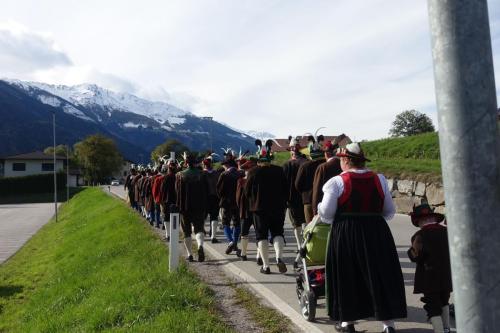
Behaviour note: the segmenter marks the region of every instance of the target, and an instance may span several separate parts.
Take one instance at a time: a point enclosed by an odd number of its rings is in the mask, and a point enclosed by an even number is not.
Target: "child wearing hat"
[[[449,307],[449,300],[452,289],[450,262],[448,244],[447,229],[444,225],[440,224],[444,219],[444,215],[433,212],[428,204],[423,204],[413,208],[413,212],[410,214],[412,223],[421,229],[412,236],[411,241],[412,245],[407,253],[411,261],[417,263],[414,281],[414,293],[417,294],[423,293],[422,301],[435,333],[450,333]]]

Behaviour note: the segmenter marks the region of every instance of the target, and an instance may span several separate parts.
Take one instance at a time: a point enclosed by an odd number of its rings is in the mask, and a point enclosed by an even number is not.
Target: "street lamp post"
[[[56,121],[55,112],[53,112],[53,145],[54,149],[53,154],[53,165],[54,195],[54,203],[55,215],[56,223],[58,220],[57,197],[57,184],[56,163],[56,129],[55,131],[56,125]]]
[[[67,176],[66,180],[67,184],[66,188],[67,192],[67,198],[66,202],[70,201],[69,200],[69,143],[66,148],[66,176]]]
[[[500,205],[499,146],[497,123],[497,104],[487,0],[428,0],[435,82],[439,122],[439,136],[448,228],[457,328],[458,332],[495,332],[500,322],[500,290],[499,286],[500,264],[498,257],[500,250],[500,217],[498,213]]]
[[[209,116],[205,116],[207,117],[202,117],[202,119],[210,121],[209,132],[210,147],[210,151],[213,152],[212,132],[213,122],[213,117]]]

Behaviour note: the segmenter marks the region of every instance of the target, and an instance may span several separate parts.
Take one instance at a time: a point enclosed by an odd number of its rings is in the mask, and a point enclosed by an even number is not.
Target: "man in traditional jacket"
[[[249,241],[249,232],[250,228],[253,224],[253,214],[249,210],[249,206],[248,199],[245,195],[245,190],[247,178],[257,164],[255,159],[248,159],[243,163],[239,162],[239,170],[245,172],[245,176],[239,178],[237,184],[236,199],[239,211],[239,215],[242,223],[241,230],[241,250],[240,259],[243,261],[247,261],[247,249]]]
[[[134,166],[131,166],[130,172],[127,176],[125,181],[124,188],[127,192],[129,203],[132,208],[136,209],[135,193],[135,188],[133,182],[133,180],[137,174]]]
[[[154,202],[152,194],[152,185],[154,174],[153,170],[149,166],[146,170],[146,176],[142,184],[142,196],[145,210],[146,218],[152,226],[154,223],[154,212],[153,210],[154,206]]]
[[[310,136],[308,141],[310,141],[309,148],[311,160],[304,163],[299,168],[295,181],[295,186],[298,192],[301,193],[302,197],[303,206],[306,223],[310,223],[314,215],[312,205],[312,197],[313,183],[316,170],[320,164],[325,162],[324,154],[317,140]]]
[[[161,223],[163,229],[166,227],[161,222],[161,205],[163,198],[161,190],[161,186],[164,180],[165,175],[166,171],[166,167],[164,170],[161,164],[157,173],[154,178],[152,186],[152,192],[154,203],[154,215],[157,229],[159,228]]]
[[[293,138],[290,135],[289,140],[289,147],[291,158],[283,166],[284,175],[287,182],[287,199],[288,215],[294,229],[294,234],[298,247],[300,247],[302,241],[301,237],[302,229],[302,225],[305,224],[304,205],[303,205],[301,193],[298,192],[295,186],[295,182],[299,168],[303,164],[308,161],[300,151],[301,147],[299,142],[299,138]]]
[[[214,169],[213,168],[213,153],[203,159],[203,169],[207,179],[209,192],[208,195],[208,205],[207,214],[209,218],[211,242],[214,243],[218,243],[216,236],[218,224],[219,206],[219,199],[217,193],[217,183],[221,173]]]
[[[412,246],[408,251],[408,255],[411,261],[417,263],[414,281],[414,293],[417,294],[423,293],[422,301],[428,317],[436,333],[450,332],[449,308],[449,300],[452,290],[451,271],[448,244],[447,229],[444,225],[440,224],[444,219],[444,215],[433,212],[428,204],[423,204],[413,208],[413,212],[410,214],[412,223],[421,229],[411,237]]]
[[[164,177],[160,188],[161,196],[161,209],[163,217],[166,239],[168,241],[170,240],[169,231],[170,213],[170,209],[171,205],[175,205],[177,197],[175,187],[177,169],[178,165],[176,159],[172,159],[168,161],[166,166],[164,166],[166,173]]]
[[[141,214],[145,217],[144,203],[142,195],[142,186],[146,176],[145,169],[144,170],[141,166],[141,169],[139,173],[134,180],[135,188],[135,201],[137,202],[138,210]]]
[[[236,198],[237,181],[243,175],[237,170],[237,166],[236,162],[232,156],[226,156],[226,157],[222,164],[225,170],[220,176],[217,183],[217,193],[219,197],[219,206],[222,210],[222,222],[224,229],[224,233],[228,242],[228,245],[226,250],[226,254],[230,254],[233,250],[238,254],[238,249],[237,245],[239,238],[241,228],[240,225],[240,218]],[[231,220],[234,226],[231,229]]]
[[[176,174],[176,183],[177,205],[181,214],[181,225],[184,236],[184,242],[188,255],[188,260],[193,262],[192,247],[192,241],[191,236],[193,227],[198,247],[198,261],[203,263],[205,256],[203,247],[204,235],[204,219],[206,215],[208,195],[208,184],[205,173],[199,169],[195,156],[186,154],[185,159],[186,169]]]
[[[342,171],[340,165],[340,159],[336,155],[336,151],[339,147],[339,143],[346,137],[344,134],[341,134],[332,141],[327,141],[323,146],[324,155],[326,162],[319,165],[316,170],[313,181],[312,198],[312,204],[313,216],[317,214],[317,206],[321,201],[323,197],[323,193],[322,189],[324,184],[330,179],[335,176],[340,174]]]
[[[260,140],[256,140],[256,144],[259,148],[257,152],[258,160],[258,166],[253,169],[249,174],[245,188],[245,195],[248,199],[250,212],[252,212],[254,219],[254,226],[256,230],[256,238],[258,242],[258,248],[263,264],[259,271],[264,274],[270,274],[268,247],[268,238],[270,234],[276,254],[276,261],[280,273],[284,273],[288,270],[282,259],[284,244],[284,226],[287,192],[287,185],[284,173],[282,167],[270,164],[273,157],[271,153],[272,141],[268,140],[264,148]]]

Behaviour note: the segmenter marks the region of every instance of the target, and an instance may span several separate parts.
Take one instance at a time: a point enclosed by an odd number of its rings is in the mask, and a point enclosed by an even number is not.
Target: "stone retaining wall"
[[[396,208],[397,212],[406,214],[412,211],[413,205],[418,205],[425,202],[429,203],[431,207],[435,208],[435,212],[441,213],[445,214],[445,209],[444,190],[442,184],[438,183],[426,183],[412,180],[402,179],[387,179],[388,183]]]

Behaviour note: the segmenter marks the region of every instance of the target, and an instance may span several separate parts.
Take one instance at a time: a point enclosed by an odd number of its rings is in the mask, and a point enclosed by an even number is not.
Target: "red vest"
[[[344,189],[343,194],[339,197],[338,202],[337,214],[348,213],[375,214],[381,214],[383,209],[384,199],[384,193],[378,175],[370,171],[365,173],[346,172],[341,174],[344,184]]]

